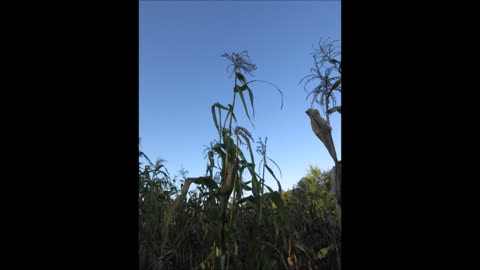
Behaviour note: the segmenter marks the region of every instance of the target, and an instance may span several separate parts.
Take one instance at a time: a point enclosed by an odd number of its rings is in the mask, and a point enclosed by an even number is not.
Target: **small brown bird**
[[[305,113],[310,117],[312,129],[315,134],[323,143],[336,164],[338,162],[336,153],[331,133],[332,128],[331,127],[326,120],[321,117],[318,110],[310,108]]]

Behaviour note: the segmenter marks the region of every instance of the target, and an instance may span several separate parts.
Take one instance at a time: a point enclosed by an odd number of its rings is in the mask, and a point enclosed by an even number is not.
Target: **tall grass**
[[[246,76],[252,74],[256,67],[250,60],[248,52],[223,54],[230,63],[227,69],[233,78],[232,102],[228,104],[215,103],[211,106],[212,120],[218,135],[204,151],[207,163],[205,176],[187,178],[184,173],[182,179],[172,179],[161,161],[152,163],[144,153],[140,154],[147,164],[139,170],[140,179],[139,200],[140,206],[139,234],[140,246],[140,269],[322,269],[339,269],[330,262],[331,228],[326,225],[332,211],[328,195],[316,199],[317,208],[298,202],[304,194],[299,191],[284,193],[271,164],[275,165],[281,175],[280,167],[267,155],[267,139],[254,141],[252,134],[249,130],[237,122],[236,113],[240,107],[245,113],[249,122],[253,126],[252,116],[255,115],[253,91],[251,85],[259,80],[247,81]],[[277,183],[277,191],[266,184],[265,179],[270,174]],[[322,190],[327,191],[326,185],[320,183],[320,177],[313,182]],[[260,162],[256,161],[254,153],[260,156]],[[196,189],[190,190],[191,184],[195,184]],[[266,81],[281,93],[278,87]],[[307,242],[317,238],[318,242]],[[308,236],[310,232],[318,235]]]

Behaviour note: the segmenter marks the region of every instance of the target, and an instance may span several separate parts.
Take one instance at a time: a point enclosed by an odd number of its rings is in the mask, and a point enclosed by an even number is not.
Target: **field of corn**
[[[162,160],[151,161],[146,153],[140,152],[139,181],[139,240],[140,270],[175,269],[340,269],[341,232],[337,216],[337,201],[332,191],[332,183],[328,172],[313,166],[308,166],[308,172],[291,190],[285,191],[276,177],[281,170],[267,154],[267,138],[255,140],[249,130],[237,123],[235,112],[242,109],[250,121],[250,116],[254,111],[252,83],[261,82],[271,85],[282,94],[281,90],[272,83],[256,80],[248,81],[247,77],[256,69],[246,52],[222,55],[230,62],[229,69],[232,74],[232,99],[230,104],[215,103],[211,106],[212,120],[219,136],[213,139],[204,154],[208,163],[207,174],[199,177],[187,177],[185,170],[179,176],[171,177]],[[327,112],[334,90],[339,91],[340,76],[330,76],[334,72],[341,74],[340,63],[335,58],[333,42],[323,42],[319,48],[312,73],[304,78],[308,82],[318,78],[320,85],[311,91],[313,99]],[[264,182],[268,174],[276,181],[277,186],[269,186]]]

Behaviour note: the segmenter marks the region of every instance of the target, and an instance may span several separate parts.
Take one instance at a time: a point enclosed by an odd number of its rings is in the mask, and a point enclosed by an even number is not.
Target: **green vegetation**
[[[326,172],[310,165],[307,175],[291,190],[283,192],[275,172],[282,173],[274,160],[267,156],[267,138],[255,142],[249,130],[238,124],[234,113],[240,106],[253,126],[250,116],[255,114],[251,85],[259,80],[247,81],[246,76],[251,74],[257,68],[249,59],[247,52],[222,55],[231,62],[227,70],[234,76],[232,103],[225,105],[217,102],[211,106],[212,119],[219,136],[205,149],[207,168],[205,176],[189,178],[185,169],[177,176],[171,177],[162,160],[152,162],[144,153],[140,151],[139,218],[140,269],[330,269],[340,269],[340,232],[335,224],[335,196],[329,193],[330,183]],[[264,182],[267,173],[277,181],[276,191]],[[259,161],[255,160],[254,150],[260,157]],[[266,82],[273,86],[282,94],[276,85]]]

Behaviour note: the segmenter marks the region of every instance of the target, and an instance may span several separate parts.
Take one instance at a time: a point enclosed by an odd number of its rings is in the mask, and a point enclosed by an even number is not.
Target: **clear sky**
[[[211,114],[211,105],[217,102],[226,105],[232,102],[234,81],[225,70],[230,62],[221,54],[247,50],[252,61],[258,66],[253,78],[247,76],[247,80],[254,79],[269,81],[277,85],[283,92],[284,106],[281,110],[281,96],[275,88],[265,83],[255,83],[251,85],[254,95],[255,115],[253,128],[244,114],[241,103],[236,103],[235,110],[239,125],[249,129],[256,141],[260,137],[268,137],[267,153],[281,168],[283,176],[280,180],[284,190],[289,189],[305,175],[309,164],[318,166],[322,170],[329,170],[334,164],[325,147],[312,131],[309,118],[305,112],[310,106],[311,100],[306,100],[307,93],[299,83],[300,79],[309,73],[313,65],[312,46],[318,47],[319,38],[340,39],[340,1],[144,1],[140,1],[139,57],[140,71],[139,98],[140,102],[139,121],[141,148],[151,159],[166,159],[165,165],[173,178],[182,167],[189,171],[188,177],[204,176],[207,162],[204,158],[204,147],[218,137]],[[341,135],[340,114],[334,113],[330,118],[337,155],[341,160]],[[276,190],[278,185],[267,177],[267,183]],[[306,89],[311,90],[318,82],[312,82]],[[256,156],[257,168],[260,158]]]

